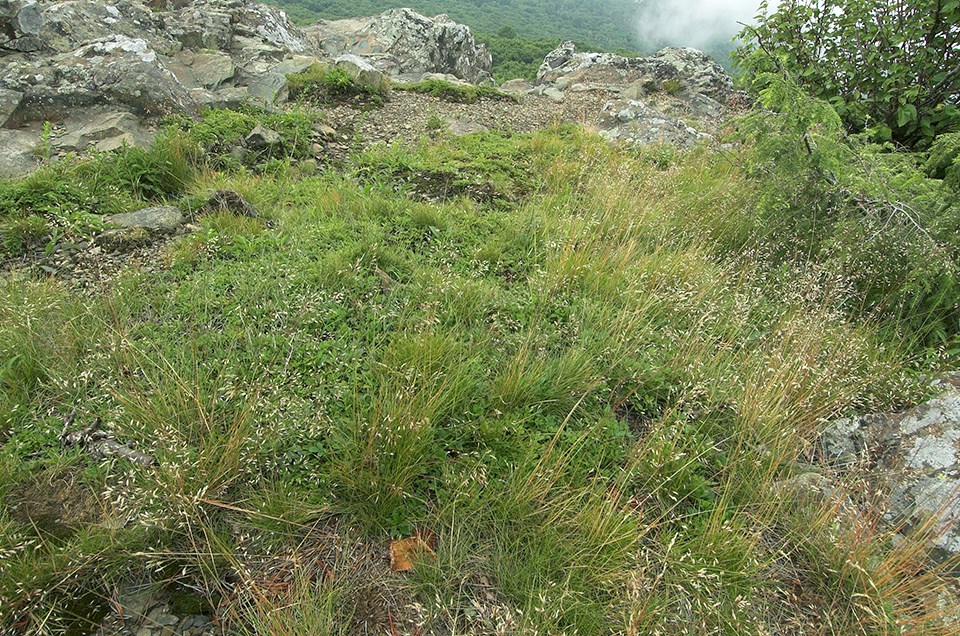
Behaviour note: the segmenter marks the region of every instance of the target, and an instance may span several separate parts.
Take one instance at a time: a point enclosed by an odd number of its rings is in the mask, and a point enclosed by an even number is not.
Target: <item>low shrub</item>
[[[430,95],[437,97],[446,101],[462,103],[474,103],[482,98],[512,100],[516,99],[508,94],[501,91],[497,87],[463,84],[456,84],[440,79],[429,79],[417,83],[397,85],[397,90],[407,91]]]
[[[287,75],[290,98],[297,100],[304,100],[321,104],[340,101],[353,97],[367,98],[373,104],[381,104],[390,92],[386,77],[378,87],[356,81],[345,68],[336,66],[332,67],[315,64],[304,72]]]

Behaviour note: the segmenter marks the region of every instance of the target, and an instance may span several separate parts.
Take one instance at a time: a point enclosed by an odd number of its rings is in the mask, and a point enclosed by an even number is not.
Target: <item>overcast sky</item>
[[[759,7],[760,0],[641,0],[639,26],[638,24],[640,42],[656,42],[701,48],[720,39],[727,40],[737,33],[740,29],[738,22],[751,22]]]

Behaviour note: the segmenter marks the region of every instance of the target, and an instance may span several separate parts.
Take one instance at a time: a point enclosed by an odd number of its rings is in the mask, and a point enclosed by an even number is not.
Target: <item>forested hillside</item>
[[[637,47],[635,23],[638,5],[633,0],[405,0],[401,2],[394,0],[270,0],[273,4],[281,6],[296,20],[313,22],[318,19],[337,19],[376,14],[400,6],[407,6],[427,15],[447,14],[456,21],[466,23],[477,33],[492,34],[507,26],[512,27],[521,36],[535,38],[571,39],[583,41],[606,49],[627,48],[632,49]]]
[[[667,0],[651,0],[642,4],[634,0],[455,0],[451,1],[431,0],[356,0],[268,0],[289,13],[294,20],[309,24],[320,19],[338,19],[377,14],[392,8],[408,6],[426,15],[448,14],[455,20],[469,25],[479,41],[485,42],[493,55],[495,78],[500,82],[517,77],[532,79],[544,56],[564,40],[576,40],[579,49],[644,54],[650,54],[666,46],[693,45],[709,54],[730,70],[732,66],[729,57],[734,45],[732,38],[737,26],[734,20],[729,20],[729,25],[717,25],[715,34],[695,42],[682,37],[682,24],[672,24],[670,31],[661,31],[656,26],[640,31],[640,22],[646,20],[648,25],[670,20],[675,7]]]

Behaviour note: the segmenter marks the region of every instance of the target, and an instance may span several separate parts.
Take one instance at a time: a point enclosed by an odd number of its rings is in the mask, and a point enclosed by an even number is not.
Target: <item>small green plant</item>
[[[271,160],[284,161],[311,158],[311,147],[316,115],[302,109],[294,108],[282,113],[272,113],[253,107],[239,110],[217,109],[203,111],[198,119],[183,117],[168,117],[164,122],[173,137],[182,140],[184,146],[193,148],[196,164],[206,163],[218,169],[235,170],[241,167],[249,167],[261,172]],[[255,152],[246,152],[242,147],[243,140],[258,125],[278,133],[281,142]]]
[[[3,252],[13,256],[21,254],[31,248],[43,244],[50,231],[47,221],[41,216],[31,215],[24,218],[16,218],[0,221],[0,242]]]
[[[440,79],[430,79],[411,84],[403,84],[396,86],[397,90],[408,91],[431,95],[450,102],[469,103],[474,103],[482,98],[514,100],[515,98],[501,91],[497,87],[466,84],[456,84]]]
[[[45,161],[49,160],[52,156],[52,147],[53,125],[50,121],[44,121],[42,127],[38,143],[34,150],[34,155],[39,159]]]
[[[337,95],[344,95],[348,94],[352,91],[354,84],[353,80],[347,72],[343,68],[335,67],[326,71],[323,75],[321,81],[322,85],[332,94]]]
[[[925,166],[926,171],[929,176],[936,178],[944,179],[946,183],[960,192],[960,132],[942,134],[937,137],[929,151]]]
[[[303,72],[287,75],[291,98],[322,103],[341,101],[346,98],[355,97],[367,98],[372,104],[381,104],[389,92],[389,85],[384,77],[375,84],[369,84],[355,79],[345,68],[338,66],[333,67],[316,64]]]
[[[438,132],[444,130],[447,126],[446,122],[442,116],[435,112],[432,112],[426,123],[426,130],[433,132]]]
[[[675,95],[679,93],[683,87],[683,82],[679,79],[668,79],[661,82],[660,89],[669,95]]]

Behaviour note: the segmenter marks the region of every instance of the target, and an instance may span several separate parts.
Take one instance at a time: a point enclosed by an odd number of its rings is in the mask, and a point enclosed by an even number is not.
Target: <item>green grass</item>
[[[398,84],[395,88],[396,90],[407,91],[430,95],[440,98],[446,101],[462,103],[474,103],[482,98],[511,100],[516,99],[494,87],[468,84],[461,85],[438,79],[429,79],[409,84]]]
[[[389,95],[390,83],[385,77],[378,86],[367,85],[354,79],[343,67],[330,67],[315,64],[304,72],[287,75],[289,89],[291,98],[320,104],[335,103],[354,97],[366,98],[375,105],[381,105]]]
[[[193,589],[240,633],[390,633],[419,623],[423,633],[763,634],[788,621],[806,621],[824,634],[952,634],[925,605],[940,584],[936,572],[922,572],[915,542],[891,544],[880,525],[841,525],[829,504],[798,498],[776,484],[801,472],[820,425],[839,414],[887,410],[919,399],[912,336],[865,320],[823,280],[770,264],[767,179],[748,170],[755,149],[739,148],[736,159],[702,150],[684,154],[618,149],[570,126],[530,135],[480,134],[407,148],[378,146],[356,157],[345,172],[306,176],[282,165],[270,170],[218,163],[218,153],[268,115],[220,112],[178,127],[196,146],[188,188],[165,192],[165,199],[186,207],[202,192],[232,188],[259,210],[259,219],[203,215],[198,232],[169,244],[157,273],[129,272],[100,294],[82,296],[56,283],[4,278],[0,287],[0,624],[5,629],[43,633],[88,633],[121,581],[147,575],[177,597]],[[119,440],[158,459],[152,468],[60,449],[62,418],[75,409],[78,427],[100,417]],[[406,575],[388,571],[387,542],[419,530],[436,537],[436,549]],[[22,504],[40,484],[59,486],[42,519]],[[294,113],[272,124],[291,123],[288,151],[295,154],[303,121]],[[72,163],[50,187],[75,183]],[[145,194],[126,187],[113,203]]]

